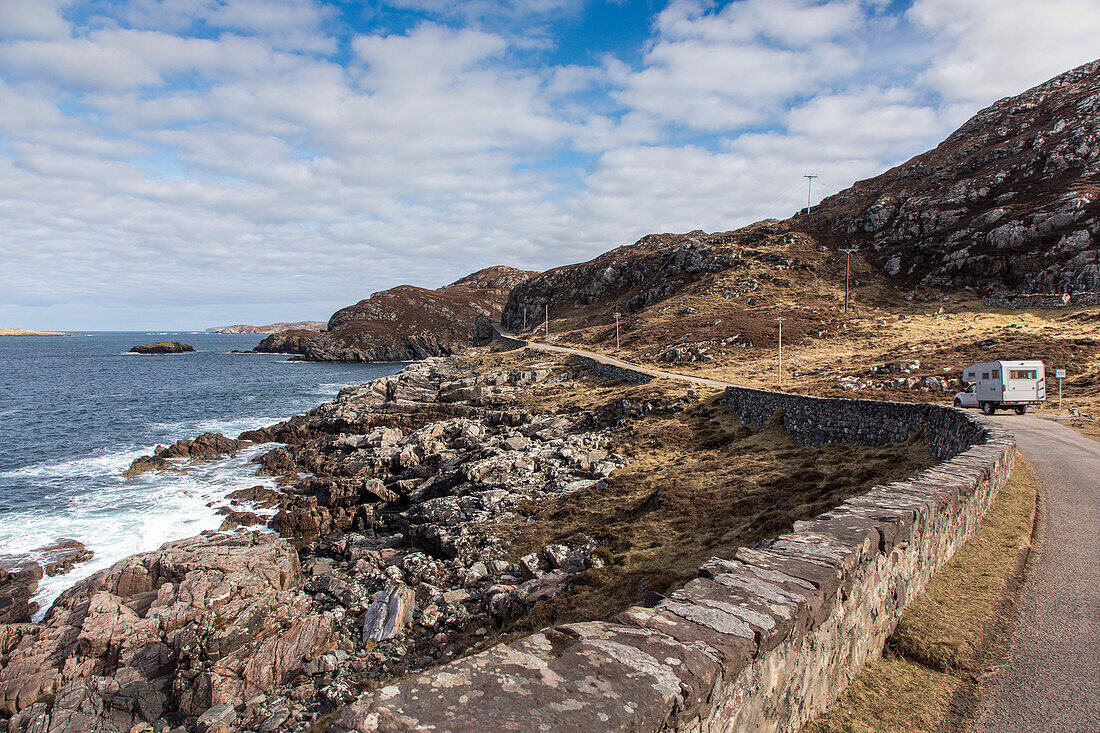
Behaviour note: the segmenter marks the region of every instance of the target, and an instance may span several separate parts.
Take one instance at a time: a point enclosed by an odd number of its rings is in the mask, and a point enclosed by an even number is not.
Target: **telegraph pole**
[[[816,174],[807,174],[803,176],[808,179],[807,206],[807,214],[811,213],[810,212],[810,207],[812,180],[819,176]]]
[[[548,337],[548,303],[544,305],[544,337]]]
[[[782,384],[782,322],[783,320],[781,316],[776,319],[778,323],[778,383],[780,387]]]
[[[523,311],[523,332],[526,333],[527,329],[527,308],[528,307],[524,306]]]
[[[850,274],[850,256],[858,250],[858,248],[852,247],[845,249],[841,249],[840,251],[846,254],[845,292],[844,308],[844,312],[847,313],[849,308]]]
[[[616,345],[616,352],[618,352],[620,347],[619,344],[619,324],[621,313],[617,311],[614,313],[615,323]]]

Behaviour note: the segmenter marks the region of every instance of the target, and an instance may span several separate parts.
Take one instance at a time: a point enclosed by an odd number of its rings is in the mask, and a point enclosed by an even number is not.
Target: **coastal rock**
[[[27,622],[38,609],[38,604],[29,601],[37,590],[39,582],[43,576],[43,568],[35,563],[23,563],[16,567],[0,569],[0,624],[13,624]]]
[[[231,439],[219,433],[207,432],[194,439],[183,439],[169,446],[158,446],[152,455],[141,456],[133,461],[128,469],[123,473],[123,477],[133,477],[152,470],[164,470],[178,467],[172,460],[180,459],[195,461],[211,460],[233,454],[252,444],[249,440]]]
[[[60,538],[49,544],[36,550],[32,553],[38,558],[46,574],[51,577],[67,573],[77,564],[88,561],[94,557],[94,552],[88,549],[83,543],[71,538]]]
[[[132,346],[130,353],[147,354],[174,354],[190,352],[196,351],[191,345],[177,341],[164,341]]]
[[[135,723],[153,721],[170,709],[197,716],[215,704],[243,702],[242,696],[262,691],[302,666],[325,645],[330,623],[297,588],[303,583],[296,552],[286,541],[268,533],[207,534],[167,544],[157,551],[132,556],[77,583],[58,598],[41,625],[35,626],[9,646],[6,665],[0,671],[0,713],[10,716],[42,703],[50,707],[51,723],[94,719],[101,730],[129,730]]]
[[[254,348],[255,352],[296,354],[309,361],[350,362],[385,362],[414,360],[434,356],[455,354],[472,344],[485,343],[491,335],[490,321],[496,321],[511,288],[536,273],[496,265],[477,272],[442,288],[432,290],[404,285],[374,294],[370,298],[336,312],[329,320],[324,331],[317,333],[293,329],[267,336]]]

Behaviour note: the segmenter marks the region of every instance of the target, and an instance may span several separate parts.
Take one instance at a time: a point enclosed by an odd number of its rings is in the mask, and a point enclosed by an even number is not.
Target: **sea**
[[[62,537],[79,540],[96,555],[62,576],[44,577],[35,600],[40,604],[39,619],[59,593],[79,580],[131,554],[154,550],[166,542],[217,529],[224,518],[216,512],[234,490],[260,485],[273,486],[271,477],[257,477],[251,459],[271,445],[249,448],[228,459],[196,464],[187,471],[152,472],[128,479],[121,475],[134,459],[157,447],[213,430],[234,438],[242,431],[272,424],[331,400],[343,388],[399,372],[404,363],[334,364],[291,361],[287,355],[231,353],[250,350],[263,336],[145,331],[141,332],[104,332],[62,337],[0,337],[0,555],[35,557],[35,551]],[[197,352],[171,355],[140,355],[128,353],[132,345],[176,340],[191,344]]]

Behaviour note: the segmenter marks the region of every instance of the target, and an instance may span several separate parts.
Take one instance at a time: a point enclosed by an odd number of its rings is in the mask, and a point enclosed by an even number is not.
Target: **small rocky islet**
[[[194,347],[189,344],[177,341],[163,341],[137,345],[133,346],[129,351],[132,353],[151,355],[176,354],[194,352]]]

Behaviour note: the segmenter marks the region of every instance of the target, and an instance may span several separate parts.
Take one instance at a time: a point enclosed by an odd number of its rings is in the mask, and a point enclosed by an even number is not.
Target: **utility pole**
[[[778,324],[778,383],[780,387],[782,384],[782,321],[783,321],[782,317],[777,317]]]
[[[527,329],[527,309],[526,304],[523,309],[523,332],[526,333]]]
[[[548,337],[548,303],[544,305],[544,337]]]
[[[850,274],[850,258],[852,254],[858,251],[858,248],[852,247],[851,248],[841,249],[840,251],[846,254],[845,292],[844,308],[844,312],[847,313],[849,308]]]
[[[621,313],[617,311],[614,313],[615,323],[616,345],[616,352],[618,352],[620,347],[619,344],[619,325]]]
[[[812,180],[819,176],[816,174],[807,174],[803,175],[808,179],[807,208],[807,214],[809,214],[811,206],[810,202],[811,198],[811,194]]]

